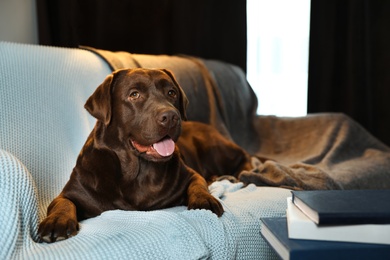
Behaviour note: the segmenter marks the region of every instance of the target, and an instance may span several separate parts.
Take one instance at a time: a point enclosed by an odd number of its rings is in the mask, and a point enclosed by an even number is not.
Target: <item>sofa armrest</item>
[[[38,214],[37,191],[32,176],[21,162],[14,156],[10,153],[0,149],[0,188],[1,192],[0,203],[1,212],[0,213],[0,228],[1,232],[0,241],[1,248],[0,253],[0,259],[8,259],[12,257],[12,254],[17,246],[27,246],[37,240],[37,226],[39,219]]]

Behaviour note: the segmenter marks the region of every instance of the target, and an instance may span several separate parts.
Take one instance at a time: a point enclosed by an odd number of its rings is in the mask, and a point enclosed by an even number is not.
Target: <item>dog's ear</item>
[[[107,126],[111,120],[111,91],[113,83],[114,75],[113,73],[106,77],[106,78],[102,84],[98,86],[94,93],[89,97],[84,106],[87,111],[98,120],[102,122]]]
[[[175,77],[171,71],[167,69],[160,69],[165,73],[171,78],[173,82],[179,90],[180,91],[179,110],[182,120],[187,121],[186,110],[189,102],[185,93],[184,92],[184,91],[178,83]]]

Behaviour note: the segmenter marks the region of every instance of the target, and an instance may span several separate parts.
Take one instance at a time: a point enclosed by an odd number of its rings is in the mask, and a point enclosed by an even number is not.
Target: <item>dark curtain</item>
[[[311,2],[311,18],[309,64],[308,101],[308,112],[342,112],[350,116],[360,123],[374,135],[388,145],[390,145],[390,1],[384,0],[316,0]]]
[[[57,46],[72,47],[83,45],[114,51],[127,51],[132,53],[153,54],[186,54],[205,58],[222,60],[239,66],[246,71],[246,0],[109,0],[37,0],[39,35],[40,44]]]

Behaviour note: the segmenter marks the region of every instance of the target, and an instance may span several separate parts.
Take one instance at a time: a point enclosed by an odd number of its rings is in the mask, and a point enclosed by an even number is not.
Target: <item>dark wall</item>
[[[308,112],[342,112],[349,115],[360,123],[375,136],[390,146],[390,14],[390,1],[382,0],[317,0],[311,2],[311,15],[308,98]]]
[[[37,0],[39,27],[39,36],[40,44],[73,47],[80,45],[86,45],[98,48],[115,51],[127,51],[132,53],[157,54],[186,54],[206,58],[223,60],[237,65],[246,70],[246,0],[109,0]]]

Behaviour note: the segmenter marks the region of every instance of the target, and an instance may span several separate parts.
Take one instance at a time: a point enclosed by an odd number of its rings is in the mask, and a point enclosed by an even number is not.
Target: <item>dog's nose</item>
[[[177,125],[178,119],[179,121],[179,116],[177,112],[173,110],[167,110],[165,111],[160,113],[157,118],[157,123],[162,126],[166,128],[170,128]]]

